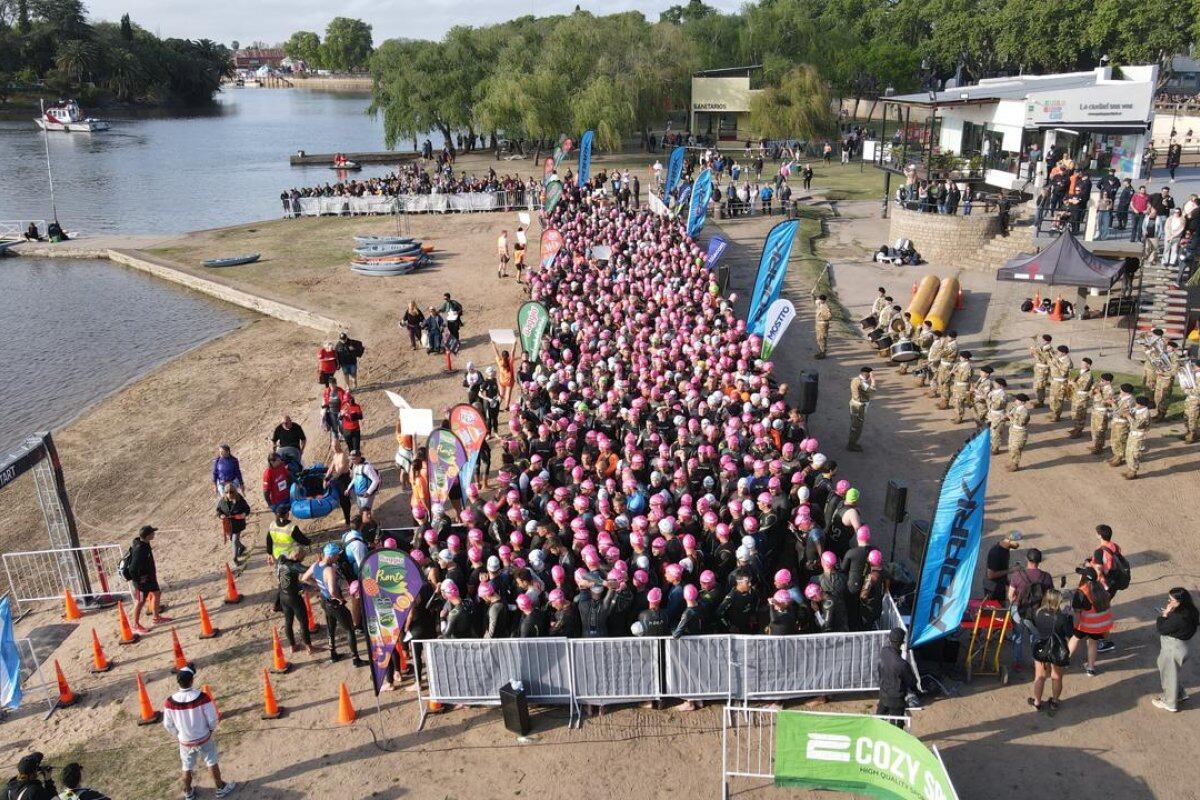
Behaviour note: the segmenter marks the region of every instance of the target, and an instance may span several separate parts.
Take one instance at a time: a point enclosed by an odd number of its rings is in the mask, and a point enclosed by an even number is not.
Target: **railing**
[[[415,642],[421,657],[415,662],[428,683],[424,689],[418,673],[419,699],[461,705],[498,705],[500,688],[512,681],[522,684],[531,703],[569,706],[573,724],[580,704],[597,705],[677,698],[687,700],[724,699],[728,702],[878,690],[877,665],[880,652],[888,643],[890,628],[905,627],[890,595],[886,597],[880,631],[780,636],[715,635],[675,638],[665,637],[426,640]],[[427,705],[422,701],[418,728],[423,727]]]
[[[889,202],[896,208],[916,212],[944,215],[965,216],[970,216],[974,214],[992,214],[1000,212],[998,199],[989,195],[977,197],[967,201],[958,200],[952,210],[943,198],[939,203],[925,198],[907,199],[891,198]],[[1010,205],[1010,213],[1015,209]]]
[[[44,235],[47,225],[46,220],[0,220],[0,240],[23,239],[28,226],[31,222],[37,226],[40,235]]]
[[[537,199],[525,191],[498,191],[449,194],[347,197],[306,197],[284,200],[284,218],[330,216],[388,215],[402,213],[463,213],[508,210],[533,210],[538,208]]]
[[[122,556],[122,547],[115,545],[100,545],[88,547],[7,553],[3,554],[4,566],[10,589],[10,595],[19,610],[19,603],[54,601],[62,601],[65,590],[70,589],[74,597],[82,602],[101,601],[113,595],[132,595],[131,590],[118,576],[118,566]]]

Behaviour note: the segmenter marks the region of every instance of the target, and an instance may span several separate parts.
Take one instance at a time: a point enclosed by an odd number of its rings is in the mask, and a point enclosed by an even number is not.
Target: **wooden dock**
[[[420,157],[420,153],[411,151],[354,152],[346,151],[342,153],[348,160],[363,164],[396,164],[415,160]],[[304,151],[290,155],[290,166],[332,166],[335,153],[309,153]]]

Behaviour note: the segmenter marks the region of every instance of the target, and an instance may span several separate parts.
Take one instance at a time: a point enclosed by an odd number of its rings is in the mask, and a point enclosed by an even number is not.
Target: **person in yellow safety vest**
[[[276,514],[275,521],[269,526],[266,539],[266,550],[268,554],[268,564],[273,565],[280,556],[290,551],[298,545],[309,546],[313,543],[300,529],[298,525],[290,521],[288,509],[280,509]]]
[[[1104,585],[1099,582],[1097,573],[1092,566],[1076,568],[1076,572],[1081,576],[1079,586],[1073,594],[1072,606],[1075,611],[1075,633],[1069,643],[1069,652],[1072,658],[1081,641],[1087,641],[1087,657],[1085,667],[1086,675],[1095,676],[1097,672],[1096,663],[1098,642],[1104,638],[1112,629],[1114,624],[1110,596]]]

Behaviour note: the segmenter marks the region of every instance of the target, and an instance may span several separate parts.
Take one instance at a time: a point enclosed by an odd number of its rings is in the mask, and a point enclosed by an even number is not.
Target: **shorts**
[[[353,364],[349,364],[343,365],[340,368],[345,376],[352,377],[357,375],[357,363]]]
[[[1107,637],[1107,632],[1103,633],[1089,633],[1078,630],[1076,627],[1073,631],[1074,636],[1079,639],[1091,639],[1099,641],[1103,640]]]
[[[361,510],[368,510],[372,509],[374,501],[374,495],[356,495],[357,506]]]
[[[203,745],[191,746],[180,744],[180,754],[183,771],[190,772],[195,769],[202,756],[206,767],[215,767],[218,763],[218,751],[215,738],[210,738]]]
[[[160,591],[160,588],[156,576],[145,578],[139,578],[135,583],[135,588],[143,594],[147,594]]]

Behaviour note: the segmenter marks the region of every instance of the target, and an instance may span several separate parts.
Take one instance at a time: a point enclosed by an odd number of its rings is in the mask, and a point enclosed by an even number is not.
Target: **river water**
[[[363,95],[268,89],[229,89],[220,94],[214,111],[183,117],[109,118],[113,129],[98,134],[51,134],[49,143],[59,218],[66,229],[90,233],[170,233],[229,225],[278,216],[280,191],[289,187],[333,180],[336,174],[324,167],[291,168],[287,157],[299,148],[314,152],[383,149],[382,124],[364,113],[370,99]],[[236,308],[104,261],[0,258],[0,362],[9,368],[8,378],[0,383],[0,449],[16,444],[32,431],[60,426],[91,405],[158,364],[237,327],[253,316]],[[39,220],[51,217],[42,135],[30,118],[0,119],[0,220]],[[358,176],[387,172],[387,166],[358,172]]]

